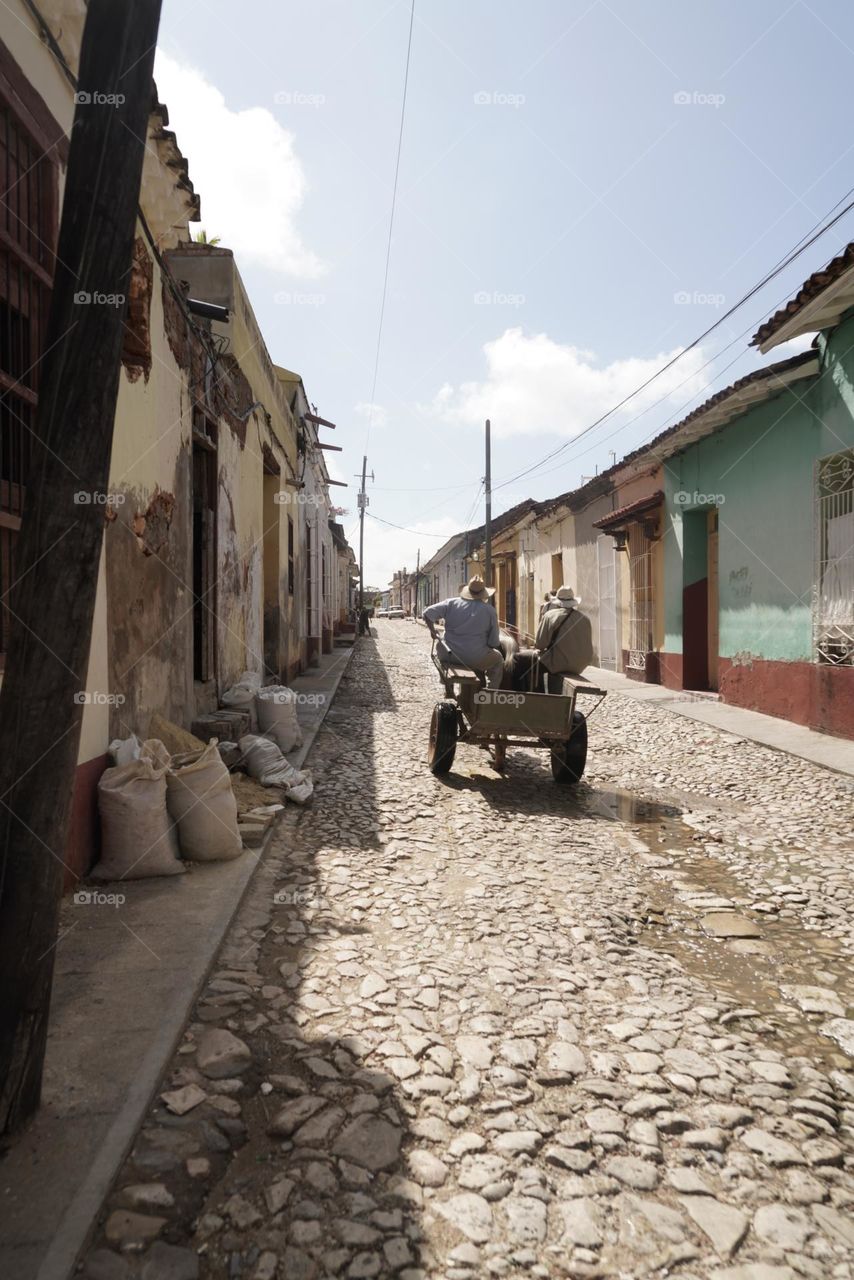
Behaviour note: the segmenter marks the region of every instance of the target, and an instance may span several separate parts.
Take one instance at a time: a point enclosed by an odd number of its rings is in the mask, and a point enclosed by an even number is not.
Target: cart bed
[[[544,739],[564,741],[570,737],[574,697],[570,695],[523,693],[484,689],[476,693],[466,712],[470,722],[472,738],[504,734],[519,738]]]

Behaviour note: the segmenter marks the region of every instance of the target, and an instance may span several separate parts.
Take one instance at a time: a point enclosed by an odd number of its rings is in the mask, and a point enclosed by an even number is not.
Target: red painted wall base
[[[854,738],[854,667],[835,667],[807,662],[795,662],[755,659],[749,663],[733,663],[732,659],[721,657],[719,661],[719,690],[722,702],[786,719],[835,736]],[[661,679],[666,688],[682,689],[683,665],[682,654],[661,653]]]
[[[77,766],[75,777],[71,812],[64,859],[66,868],[63,885],[63,893],[71,892],[92,867],[100,854],[100,829],[97,800],[97,785],[101,776],[110,763],[109,755],[104,754]]]
[[[645,657],[645,668],[641,670],[636,668],[630,668],[628,664],[629,658],[629,651],[625,649],[622,652],[622,670],[626,677],[640,682],[658,684],[662,683],[660,664],[661,655],[657,652],[648,652]]]
[[[660,660],[660,671],[661,683],[666,687],[672,689],[683,689],[683,660],[681,654],[661,652],[659,656]]]

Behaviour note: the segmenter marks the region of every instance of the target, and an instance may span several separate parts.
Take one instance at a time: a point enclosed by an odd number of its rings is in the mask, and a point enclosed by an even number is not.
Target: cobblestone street
[[[504,774],[495,773],[485,752],[461,745],[451,774],[433,778],[425,763],[430,710],[440,693],[423,627],[381,620],[372,639],[360,642],[310,759],[316,787],[313,808],[288,812],[256,876],[108,1204],[85,1263],[87,1280],[313,1280],[325,1277],[466,1280],[484,1276],[661,1277],[732,1280],[846,1279],[854,1274],[854,988],[852,982],[854,843],[850,779],[613,693],[591,720],[588,771],[578,788],[555,785],[544,752],[510,749]]]

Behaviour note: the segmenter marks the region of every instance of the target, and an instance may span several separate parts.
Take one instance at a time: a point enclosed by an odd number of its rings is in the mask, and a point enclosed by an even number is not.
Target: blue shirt
[[[457,658],[468,665],[474,660],[481,657],[485,648],[499,649],[499,629],[497,613],[493,606],[482,601],[455,597],[429,606],[423,610],[423,618],[432,624],[443,618],[445,622],[444,642]]]

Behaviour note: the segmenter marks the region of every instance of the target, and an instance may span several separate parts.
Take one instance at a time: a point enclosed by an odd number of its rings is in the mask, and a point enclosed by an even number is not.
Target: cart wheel
[[[450,701],[436,703],[431,717],[428,753],[428,766],[433,774],[440,775],[448,773],[452,766],[455,754],[458,730],[457,711],[456,704]]]
[[[570,738],[565,743],[559,744],[551,748],[551,766],[554,780],[559,783],[568,784],[578,783],[585,770],[588,744],[587,721],[583,714],[575,710]]]
[[[491,744],[490,751],[492,758],[492,765],[496,771],[501,772],[504,770],[506,761],[506,741],[502,739],[497,739]]]

